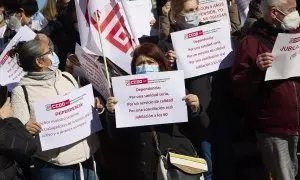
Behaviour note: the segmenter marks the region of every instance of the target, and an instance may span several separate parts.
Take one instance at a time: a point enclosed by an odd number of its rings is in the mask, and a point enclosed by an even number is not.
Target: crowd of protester
[[[227,0],[231,29],[231,36],[234,54],[232,67],[196,77],[185,79],[186,96],[184,97],[188,110],[188,122],[184,123],[125,128],[116,128],[115,107],[119,100],[112,96],[106,100],[95,90],[95,107],[99,113],[104,129],[76,143],[47,151],[42,151],[38,136],[43,129],[35,115],[34,102],[55,97],[77,89],[89,83],[84,77],[73,77],[74,67],[79,64],[74,54],[76,43],[81,44],[76,13],[75,0],[48,0],[40,11],[36,0],[0,0],[0,53],[6,46],[22,26],[26,25],[38,35],[32,40],[19,43],[10,50],[10,56],[17,56],[19,65],[26,73],[15,88],[10,92],[8,87],[0,86],[0,180],[95,180],[157,180],[159,157],[153,139],[153,131],[159,139],[161,152],[165,152],[170,148],[181,154],[201,157],[206,161],[208,169],[203,178],[207,180],[243,180],[248,178],[239,176],[234,144],[237,140],[255,144],[263,173],[253,172],[252,180],[295,180],[298,173],[298,161],[297,154],[300,129],[299,124],[300,81],[298,77],[282,80],[264,82],[266,70],[271,67],[275,55],[271,53],[278,33],[299,33],[300,17],[296,7],[300,1],[292,0],[251,0],[246,21],[242,24],[236,0]],[[149,26],[159,27],[159,36],[141,38],[141,44],[133,52],[131,66],[131,74],[143,74],[151,72],[177,71],[176,55],[170,33],[209,24],[214,22],[200,22],[198,0],[152,0],[156,20],[150,22]],[[127,73],[108,60],[110,76],[128,75]],[[103,58],[99,57],[99,62],[103,63]],[[245,147],[239,151],[248,151]],[[246,159],[244,164],[250,163]]]

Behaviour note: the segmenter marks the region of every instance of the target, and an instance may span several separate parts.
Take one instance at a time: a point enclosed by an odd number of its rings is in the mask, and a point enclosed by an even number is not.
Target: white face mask
[[[22,18],[20,19],[18,19],[18,18],[14,16],[10,16],[10,17],[7,21],[7,25],[9,29],[17,31],[22,27],[22,23],[21,22]]]
[[[182,22],[183,23],[181,23],[184,29],[187,29],[199,26],[200,20],[199,14],[195,12],[194,12],[187,14],[183,15],[179,15],[183,17]]]
[[[54,51],[53,53],[48,55],[49,59],[51,59],[52,64],[50,68],[50,69],[54,71],[58,69],[59,67],[60,60],[59,59],[56,53]]]
[[[281,28],[285,30],[290,30],[297,29],[299,27],[300,21],[300,17],[298,11],[295,11],[285,16],[281,23]]]

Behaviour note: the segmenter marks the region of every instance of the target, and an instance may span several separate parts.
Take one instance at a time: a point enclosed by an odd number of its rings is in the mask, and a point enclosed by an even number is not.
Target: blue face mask
[[[151,72],[159,72],[159,66],[157,65],[139,65],[141,66],[136,66],[136,74],[145,74]]]
[[[49,55],[49,57],[51,60],[52,64],[50,68],[50,69],[54,71],[58,69],[60,61],[56,53],[54,51],[53,53]]]

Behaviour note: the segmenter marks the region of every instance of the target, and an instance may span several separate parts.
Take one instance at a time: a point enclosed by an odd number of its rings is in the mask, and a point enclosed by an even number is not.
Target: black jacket
[[[60,70],[64,71],[66,64],[66,58],[68,54],[69,50],[68,43],[69,42],[66,34],[64,30],[63,26],[61,22],[57,20],[51,20],[50,22],[49,20],[47,26],[37,33],[42,33],[47,35],[51,40],[53,42],[54,48],[55,53],[56,53],[60,60],[59,69],[62,69]]]
[[[107,113],[106,123],[102,123],[107,126],[106,130],[108,130],[113,143],[113,149],[112,151],[113,157],[111,160],[113,165],[112,169],[113,177],[110,179],[135,180],[156,180],[157,174],[156,175],[158,164],[158,156],[153,139],[151,128],[150,126],[139,127],[125,128],[116,129],[115,122],[115,114]],[[168,124],[166,125],[162,125],[152,126],[157,133],[160,145],[160,149],[163,154],[166,153],[168,148],[172,148],[172,150],[180,154],[195,156],[195,153],[191,143],[188,139],[179,132],[177,125],[173,124]]]
[[[16,162],[21,162],[26,161],[29,157],[35,153],[37,146],[35,141],[31,135],[27,131],[22,123],[18,119],[12,118],[4,119],[5,120],[0,119],[0,180],[13,180],[22,179],[17,169]]]
[[[203,140],[207,140],[207,129],[210,123],[210,119],[209,114],[211,98],[211,83],[210,81],[211,77],[212,76],[209,74],[204,75],[191,78],[185,80],[185,85],[188,92],[189,93],[197,95],[203,108],[200,118],[199,116],[193,117],[194,116],[189,116],[189,122],[187,123],[180,124],[180,129],[184,135],[188,137],[194,144],[195,145],[199,144],[199,142]],[[169,38],[159,43],[159,47],[165,52],[169,51],[170,50],[174,50],[173,46],[170,35]],[[173,70],[177,69],[176,63]]]

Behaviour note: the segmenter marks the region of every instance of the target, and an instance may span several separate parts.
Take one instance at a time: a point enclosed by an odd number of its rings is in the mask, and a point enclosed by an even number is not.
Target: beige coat
[[[12,98],[12,104],[13,116],[21,120],[24,125],[30,120],[36,120],[35,115],[33,104],[36,102],[54,97],[58,95],[63,95],[69,92],[78,88],[76,80],[68,73],[57,70],[54,72],[39,72],[29,73],[22,78],[17,87],[13,90],[11,100]],[[42,152],[40,145],[36,154],[34,157],[36,157],[44,161],[60,166],[66,166],[75,164],[83,162],[91,157],[99,148],[100,144],[98,136],[94,134],[85,139],[67,146],[55,149]],[[24,84],[27,90],[30,108],[30,114],[29,112],[22,87],[20,86]],[[70,80],[62,76],[62,74],[66,75]],[[39,137],[36,137],[36,140],[39,141]]]

